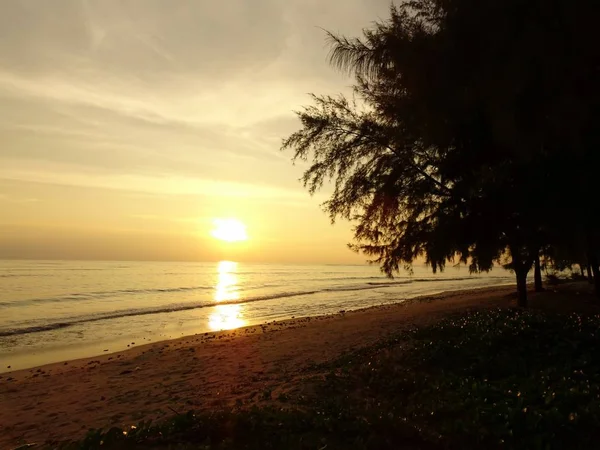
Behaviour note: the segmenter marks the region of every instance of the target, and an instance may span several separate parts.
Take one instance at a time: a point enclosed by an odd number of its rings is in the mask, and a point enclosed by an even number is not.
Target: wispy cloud
[[[282,199],[306,198],[307,194],[300,189],[296,190],[288,189],[266,185],[231,182],[202,178],[176,176],[155,176],[102,174],[71,172],[66,177],[64,173],[47,170],[38,171],[26,169],[21,170],[0,168],[0,179],[16,181],[23,181],[35,183],[45,183],[66,186],[99,188],[143,193],[173,195],[196,195],[214,197],[233,197],[241,199],[248,198]]]
[[[283,3],[276,0],[232,0],[226,3],[100,0],[56,0],[52,2],[7,2],[0,5],[0,21],[5,37],[0,44],[0,107],[0,135],[7,144],[0,151],[0,160],[5,167],[16,162],[54,161],[99,167],[138,171],[140,166],[166,167],[185,175],[200,164],[225,169],[232,164],[225,154],[248,158],[245,169],[263,183],[272,166],[265,171],[262,166],[266,160],[277,162],[284,158],[278,151],[280,139],[292,129],[293,111],[306,101],[306,94],[312,90],[341,90],[340,76],[326,66],[321,26],[342,31],[356,31],[365,24],[365,14],[375,15],[387,9],[388,0],[365,3],[361,0],[323,2],[298,0]],[[276,170],[297,178],[292,168]],[[106,161],[101,163],[99,149],[106,150]]]
[[[169,216],[168,203],[192,196],[205,200],[204,207],[235,212],[236,205],[252,217],[251,209],[260,203],[259,223],[264,216],[281,217],[283,208],[306,208],[329,224],[316,206],[324,196],[311,199],[298,182],[303,167],[291,166],[290,155],[279,152],[281,139],[298,126],[293,112],[308,101],[308,92],[335,93],[347,89],[348,80],[328,67],[322,28],[353,35],[388,10],[389,0],[229,0],[225,2],[176,0],[17,0],[0,2],[0,170],[0,181],[9,180],[2,191],[4,208],[0,223],[10,223],[13,217],[46,224],[77,220],[77,212],[68,212],[69,201],[77,198],[84,211],[78,218],[98,225],[98,218],[81,198],[93,198],[102,209],[102,220],[116,227],[119,220],[138,220],[130,214]],[[140,198],[153,197],[163,210],[138,209]],[[26,204],[39,194],[45,209]],[[46,198],[40,183],[54,193]]]
[[[0,202],[19,203],[35,203],[40,201],[40,199],[35,198],[25,197],[13,196],[1,193],[0,194]]]

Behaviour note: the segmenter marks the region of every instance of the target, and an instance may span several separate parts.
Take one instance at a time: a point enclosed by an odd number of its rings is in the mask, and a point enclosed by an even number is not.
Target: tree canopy
[[[391,7],[389,19],[366,29],[360,39],[329,34],[331,64],[355,77],[353,97],[313,96],[314,104],[297,113],[303,127],[284,140],[283,148],[294,150],[294,158],[311,162],[302,180],[312,194],[328,179],[334,180],[334,192],[324,206],[333,221],[339,216],[355,223],[353,249],[366,254],[390,276],[422,255],[435,272],[451,260],[469,264],[470,271],[486,271],[507,254],[517,277],[520,305],[526,305],[526,276],[541,249],[555,244],[578,245],[584,235],[589,260],[597,267],[596,209],[594,182],[598,165],[598,83],[600,52],[594,42],[593,1],[454,0],[415,0]],[[565,227],[578,232],[565,242]]]

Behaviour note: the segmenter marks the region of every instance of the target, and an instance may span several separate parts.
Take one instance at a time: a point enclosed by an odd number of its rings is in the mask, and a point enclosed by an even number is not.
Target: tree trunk
[[[595,243],[594,234],[588,230],[586,238],[587,242],[588,250],[587,257],[588,255],[588,266],[590,266],[593,275],[593,279],[595,290],[596,297],[600,297],[600,278],[597,249],[597,245]]]
[[[591,266],[588,261],[588,264],[586,265],[587,273],[587,278],[589,283],[593,285],[594,281]]]
[[[518,302],[517,303],[519,307],[525,308],[528,306],[527,291],[527,283],[526,279],[528,270],[520,262],[515,265],[515,270],[517,281]]]
[[[543,290],[541,270],[541,265],[539,255],[535,257],[534,264],[534,277],[535,291],[538,292],[542,292]]]
[[[581,274],[582,279],[583,278],[585,278],[585,276],[583,264],[580,263],[579,265]]]
[[[589,264],[591,267],[595,289],[596,296],[600,297],[600,270],[598,260],[596,254],[591,254],[589,260]]]

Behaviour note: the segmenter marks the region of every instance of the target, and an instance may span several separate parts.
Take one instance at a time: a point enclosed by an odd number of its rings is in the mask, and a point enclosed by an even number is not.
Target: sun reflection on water
[[[233,302],[240,299],[240,293],[238,289],[237,263],[229,261],[220,261],[217,267],[218,276],[214,294],[214,298],[215,302]],[[209,317],[209,327],[213,330],[217,331],[222,330],[228,330],[245,326],[246,322],[243,318],[243,306],[239,304],[222,304],[215,306],[215,311]]]
[[[209,316],[209,325],[211,329],[215,331],[235,329],[246,325],[246,321],[242,317],[242,305],[217,305],[215,308],[216,311]]]
[[[214,301],[219,302],[237,300],[241,297],[238,290],[237,265],[237,263],[230,261],[220,261],[217,267],[218,273],[217,283],[215,288]]]

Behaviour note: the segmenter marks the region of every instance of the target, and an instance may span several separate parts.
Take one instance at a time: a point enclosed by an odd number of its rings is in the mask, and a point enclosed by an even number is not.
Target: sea
[[[447,291],[515,283],[513,276],[502,268],[497,268],[486,274],[470,275],[466,267],[449,267],[442,273],[434,274],[425,265],[415,265],[412,273],[401,273],[393,279],[386,278],[377,267],[365,265],[306,265],[250,264],[227,261],[200,263],[165,262],[51,261],[12,261],[0,261],[0,373],[56,362],[111,353],[148,343],[201,333],[231,329],[283,319],[322,315],[374,306],[401,302],[414,297]]]

